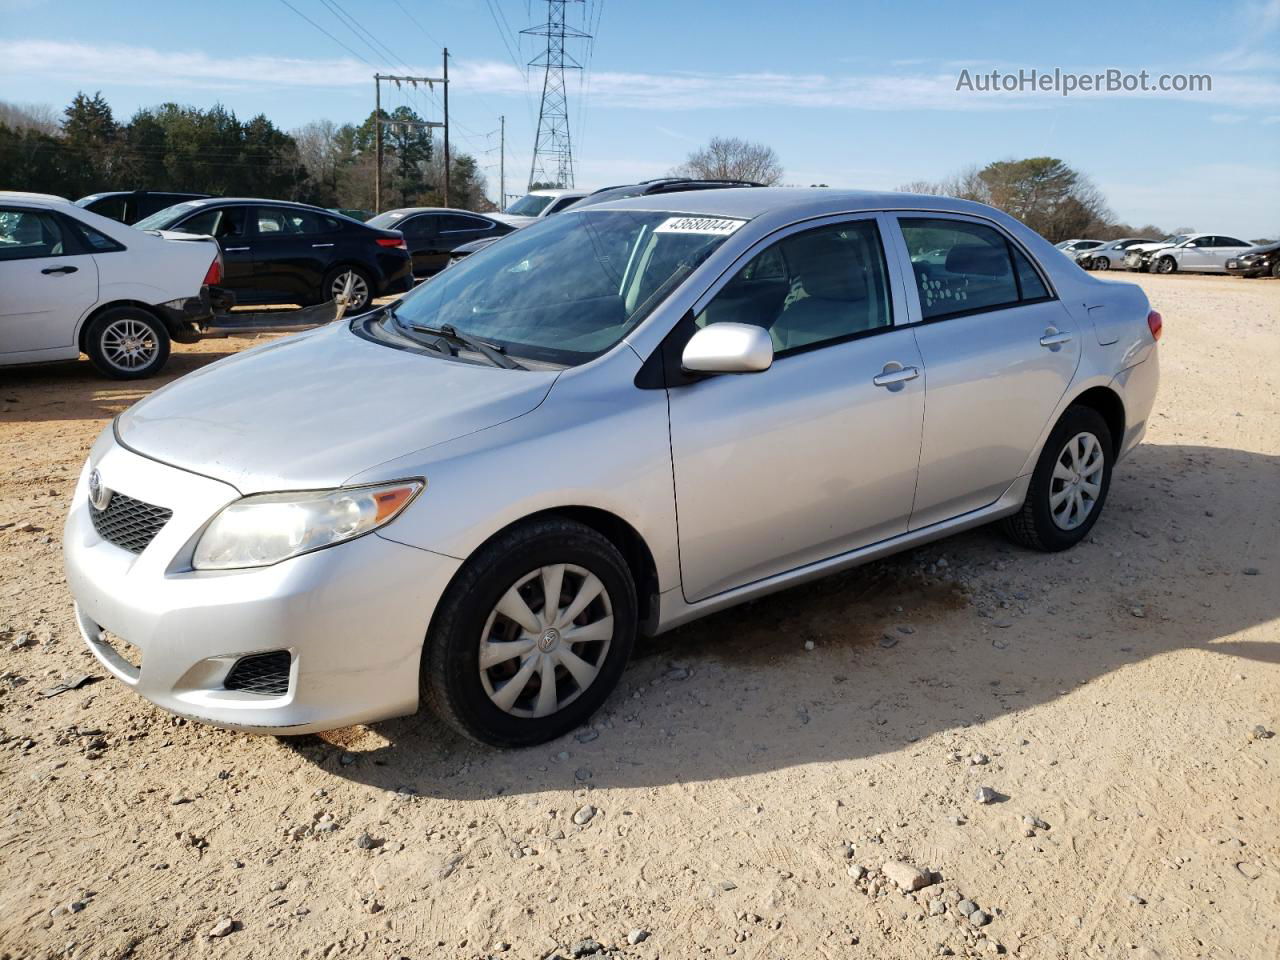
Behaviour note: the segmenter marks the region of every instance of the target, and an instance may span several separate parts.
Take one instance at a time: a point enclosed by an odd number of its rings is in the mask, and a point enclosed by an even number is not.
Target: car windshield
[[[200,204],[192,202],[184,202],[163,209],[133,224],[135,228],[144,231],[166,229],[172,224],[182,217],[201,208]]]
[[[370,226],[385,229],[394,229],[396,224],[400,221],[404,219],[407,214],[403,211],[389,211],[378,215],[365,222]]]
[[[531,217],[537,217],[556,197],[550,196],[528,194],[510,205],[505,212],[508,214]]]
[[[465,259],[411,292],[396,307],[387,322],[411,337],[415,326],[438,330],[447,327],[503,349],[508,355],[563,365],[582,363],[604,353],[625,336],[744,221],[739,219],[688,216],[669,212],[594,209],[557,216],[516,232]]]

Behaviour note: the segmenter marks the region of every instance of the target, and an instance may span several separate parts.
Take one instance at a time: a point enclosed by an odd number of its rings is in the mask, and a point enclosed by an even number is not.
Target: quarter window
[[[847,339],[893,324],[883,251],[875,221],[865,220],[827,226],[787,236],[755,256],[723,287],[694,320],[699,327],[716,322],[750,323],[768,330],[778,355]]]
[[[923,320],[1010,306],[1022,302],[1047,299],[1050,295],[1044,281],[1026,256],[1012,245],[1000,232],[986,225],[961,220],[902,218],[900,222],[917,285]]]
[[[52,215],[31,210],[9,209],[0,211],[0,261],[62,256],[67,252],[61,227]]]

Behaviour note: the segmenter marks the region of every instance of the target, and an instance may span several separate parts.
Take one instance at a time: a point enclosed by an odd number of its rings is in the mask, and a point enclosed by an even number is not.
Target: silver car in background
[[[1108,270],[1123,267],[1126,251],[1139,244],[1147,244],[1155,242],[1149,238],[1123,238],[1110,241],[1100,246],[1077,253],[1074,258],[1079,266],[1088,270]]]
[[[111,673],[162,708],[224,727],[295,734],[415,712],[423,698],[447,724],[482,742],[523,746],[560,736],[588,719],[619,681],[637,634],[651,635],[744,601],[995,520],[1029,548],[1064,550],[1087,536],[1104,506],[1114,464],[1142,440],[1157,389],[1159,319],[1138,287],[1089,277],[1021,223],[985,205],[932,196],[754,188],[640,197],[567,212],[515,233],[411,292],[397,305],[223,359],[158,391],[120,415],[93,447],[75,492],[64,535],[66,573],[86,643]]]

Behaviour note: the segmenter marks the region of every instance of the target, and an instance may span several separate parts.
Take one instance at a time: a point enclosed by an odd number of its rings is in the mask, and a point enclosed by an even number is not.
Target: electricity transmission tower
[[[529,183],[552,183],[557,186],[570,188],[574,186],[573,162],[564,74],[565,69],[582,69],[581,65],[566,51],[566,40],[590,40],[590,34],[567,27],[565,17],[567,4],[584,0],[547,0],[547,22],[522,30],[522,34],[546,38],[545,50],[528,65],[544,68],[544,82]]]

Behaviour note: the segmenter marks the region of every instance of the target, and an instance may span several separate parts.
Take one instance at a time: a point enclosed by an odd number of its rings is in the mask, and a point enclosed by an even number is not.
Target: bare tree
[[[344,160],[339,137],[340,128],[329,120],[323,119],[308,123],[290,132],[297,146],[299,158],[313,181],[322,188],[326,195],[325,199],[335,202],[334,198],[338,191],[339,170]]]
[[[673,175],[709,179],[745,180],[774,186],[781,181],[783,173],[781,163],[775,151],[765,144],[749,142],[736,137],[713,137],[707,146],[690,153],[684,164],[674,170]]]
[[[57,110],[46,104],[22,104],[0,101],[0,124],[14,130],[30,129],[49,135],[58,135],[61,131],[61,120]]]

